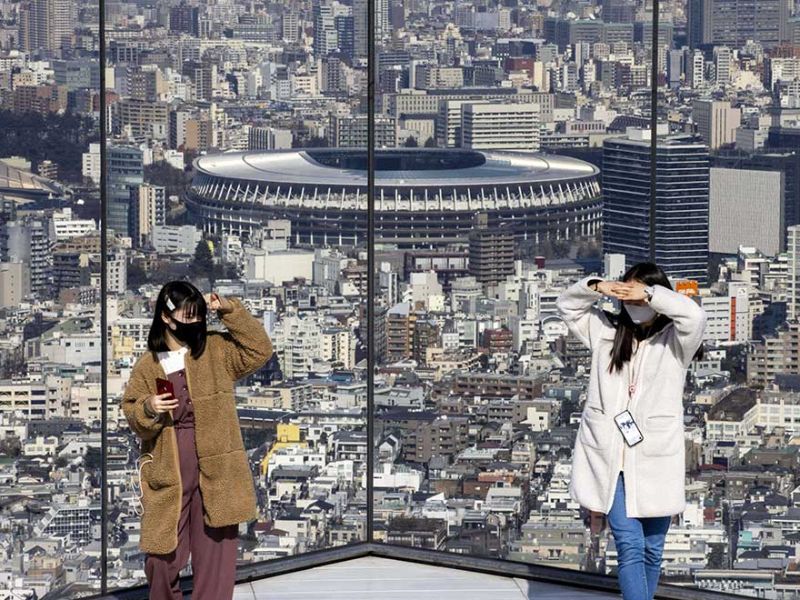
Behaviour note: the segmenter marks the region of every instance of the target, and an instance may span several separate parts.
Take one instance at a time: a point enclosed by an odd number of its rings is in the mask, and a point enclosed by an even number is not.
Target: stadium
[[[548,154],[472,150],[403,148],[375,150],[375,241],[380,244],[390,244],[400,248],[433,248],[466,241],[476,213],[487,213],[490,227],[501,226],[511,228],[518,240],[566,239],[595,233],[601,220],[601,195],[598,168],[578,159]],[[269,219],[289,219],[294,243],[351,246],[367,242],[367,152],[361,149],[315,149],[233,152],[202,156],[194,161],[195,173],[186,198],[191,217],[211,236],[226,233],[247,237]]]

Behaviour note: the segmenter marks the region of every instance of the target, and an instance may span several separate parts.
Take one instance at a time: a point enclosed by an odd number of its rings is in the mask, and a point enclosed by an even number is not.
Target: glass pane
[[[786,264],[796,264],[800,197],[796,183],[800,165],[796,135],[796,77],[788,71],[798,62],[795,3],[769,0],[762,2],[687,2],[684,27],[677,28],[669,56],[661,106],[672,131],[694,133],[709,153],[707,245],[708,259],[707,279],[697,282],[708,289],[692,289],[710,317],[705,336],[707,356],[690,367],[689,385],[696,398],[714,398],[707,409],[687,414],[687,422],[705,434],[691,441],[693,453],[687,464],[687,481],[692,483],[683,525],[669,542],[680,539],[699,548],[698,569],[689,571],[692,584],[712,590],[730,590],[747,552],[761,543],[760,529],[743,515],[756,484],[748,478],[753,469],[773,469],[764,465],[765,441],[778,431],[794,435],[796,419],[775,409],[791,394],[789,379],[799,371],[789,339],[797,334],[795,268],[790,266],[787,280],[778,275]],[[695,200],[674,187],[669,202],[682,208],[696,207]],[[740,428],[740,418],[727,411],[735,404],[760,417]],[[665,567],[665,574],[686,581],[686,569],[675,565]],[[754,595],[758,582],[735,586],[738,593]],[[742,386],[733,392],[725,384]],[[704,533],[695,530],[703,523]]]
[[[0,495],[3,505],[0,534],[4,541],[0,586],[9,597],[40,597],[77,598],[101,591],[101,375],[99,189],[99,53],[97,4],[34,0],[2,5],[0,130],[0,330]]]
[[[633,127],[649,128],[649,49],[637,3],[515,3],[493,1],[442,5],[427,2],[377,3],[377,51],[376,261],[379,283],[376,312],[375,431],[374,523],[376,541],[596,571],[597,524],[567,494],[571,450],[576,431],[575,413],[586,382],[558,372],[577,357],[561,343],[565,330],[556,315],[554,302],[570,276],[603,269],[601,175],[604,140]],[[649,182],[649,160],[637,167]]]
[[[232,2],[218,3],[114,3],[107,8],[110,137],[108,141],[109,225],[114,231],[114,255],[119,257],[120,276],[107,301],[112,361],[107,376],[129,471],[144,448],[119,409],[125,384],[131,379],[133,362],[146,354],[158,293],[168,281],[188,279],[202,291],[240,299],[257,320],[238,332],[213,313],[209,318],[210,329],[226,329],[233,338],[264,328],[275,349],[267,362],[218,393],[235,392],[236,423],[230,421],[234,400],[224,399],[228,430],[208,428],[214,390],[192,390],[195,444],[204,509],[221,500],[222,488],[212,486],[210,465],[217,450],[240,436],[252,477],[257,519],[239,523],[236,561],[240,565],[361,541],[365,538],[366,400],[365,364],[366,220],[365,166],[366,114],[365,4],[317,0],[304,4]],[[115,548],[124,558],[125,570],[113,584],[123,587],[145,582],[144,567],[148,546],[147,515],[137,515],[135,499],[128,494],[117,503],[128,529]],[[252,491],[240,477],[224,480],[232,498]],[[186,466],[192,450],[178,450],[184,484],[194,468]],[[184,434],[168,425],[157,434],[170,440]],[[144,466],[143,487],[156,476]],[[162,475],[174,485],[175,466]]]

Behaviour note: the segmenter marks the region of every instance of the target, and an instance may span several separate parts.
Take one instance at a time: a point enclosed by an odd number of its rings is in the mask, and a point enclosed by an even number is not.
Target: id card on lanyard
[[[627,408],[613,418],[615,423],[622,434],[629,448],[643,441],[643,435],[628,408]],[[638,345],[635,359],[637,361],[631,361],[629,372],[628,399],[627,404],[628,406],[636,390],[636,376],[638,375],[641,364],[636,365],[636,362],[641,363],[644,352],[643,348],[646,338]]]

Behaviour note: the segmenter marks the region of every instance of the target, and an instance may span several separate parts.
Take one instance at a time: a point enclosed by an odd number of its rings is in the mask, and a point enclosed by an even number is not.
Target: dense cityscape
[[[241,298],[274,341],[273,359],[237,385],[238,414],[259,501],[259,519],[240,526],[239,565],[366,540],[368,456],[373,456],[374,540],[611,575],[618,555],[603,514],[584,510],[569,497],[570,462],[589,379],[590,353],[558,317],[555,300],[568,285],[591,273],[613,280],[653,252],[675,289],[692,297],[708,314],[703,358],[690,364],[684,395],[687,509],[672,521],[664,552],[662,582],[769,599],[800,598],[800,6],[793,0],[660,0],[655,42],[652,3],[645,0],[374,0],[375,23],[368,23],[366,0],[105,0],[105,41],[97,4],[88,0],[0,0],[0,501],[0,600],[72,598],[101,591],[101,521],[107,521],[108,589],[145,583],[134,484],[139,445],[118,405],[135,360],[145,352],[156,296],[164,282],[187,277],[204,290]],[[376,194],[369,198],[367,159],[368,111],[375,111]],[[107,515],[101,509],[103,405],[107,406]],[[375,356],[373,415],[367,412],[368,351]],[[374,280],[374,338],[367,337],[368,278]],[[367,247],[367,203],[375,207],[375,247]],[[368,69],[375,70],[374,103],[367,95]],[[375,35],[374,64],[368,64],[368,35]],[[607,297],[601,308],[617,313],[620,303]],[[101,217],[101,177],[105,184],[106,219]],[[648,221],[653,190],[655,227]],[[104,333],[109,361],[100,360]],[[107,296],[101,296],[103,255]]]

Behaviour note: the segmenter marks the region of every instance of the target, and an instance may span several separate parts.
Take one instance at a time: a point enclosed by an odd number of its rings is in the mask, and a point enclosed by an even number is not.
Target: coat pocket
[[[584,446],[600,449],[607,445],[608,441],[608,421],[605,414],[598,408],[587,404],[584,410],[582,416],[579,429],[579,439]]]
[[[641,449],[641,453],[646,456],[654,457],[675,455],[679,452],[684,440],[684,432],[681,415],[650,415],[645,419],[644,436]]]

